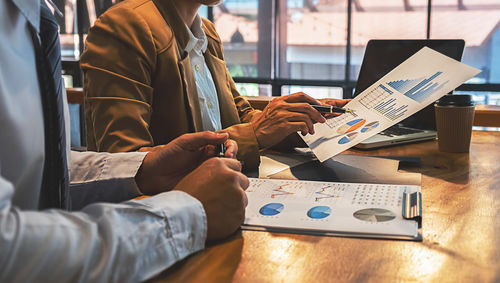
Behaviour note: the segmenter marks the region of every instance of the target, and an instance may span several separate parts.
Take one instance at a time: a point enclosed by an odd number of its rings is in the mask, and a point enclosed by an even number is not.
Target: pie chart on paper
[[[316,206],[312,208],[307,212],[307,216],[313,219],[322,219],[328,217],[331,213],[332,211],[330,207],[326,206]]]
[[[349,133],[343,137],[338,141],[338,144],[345,144],[350,142],[360,133],[356,132],[351,132],[353,133]]]
[[[358,219],[363,221],[370,222],[385,222],[390,221],[396,218],[396,215],[391,211],[385,209],[375,208],[371,208],[367,209],[364,209],[354,212],[353,216]]]
[[[374,129],[379,126],[379,122],[377,121],[375,121],[367,124],[360,130],[362,134],[363,133],[368,132]]]
[[[270,203],[261,207],[259,211],[260,214],[266,216],[273,216],[278,214],[281,213],[284,208],[284,205],[280,203]]]
[[[337,133],[342,134],[348,133],[353,131],[359,128],[365,124],[366,120],[362,119],[354,119],[337,128]]]

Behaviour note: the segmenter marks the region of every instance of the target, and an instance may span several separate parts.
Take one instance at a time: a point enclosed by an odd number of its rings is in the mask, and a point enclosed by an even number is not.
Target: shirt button
[[[200,66],[196,64],[195,66],[195,70],[198,71],[200,70]]]
[[[207,101],[207,106],[210,110],[211,109],[214,107],[211,101]]]

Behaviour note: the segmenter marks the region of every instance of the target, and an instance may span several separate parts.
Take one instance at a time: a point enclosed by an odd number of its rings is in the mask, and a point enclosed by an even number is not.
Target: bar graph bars
[[[408,105],[403,105],[397,106],[396,99],[392,98],[388,100],[380,103],[376,106],[373,109],[386,117],[391,120],[396,120],[401,117],[404,116],[408,109]]]
[[[391,120],[395,120],[405,115],[408,109],[408,105],[403,105],[397,106],[397,99],[393,97],[391,99],[393,92],[385,86],[379,83],[379,86],[372,90],[365,96],[361,100],[360,98],[360,103],[368,109],[372,109],[383,115],[387,118]]]
[[[439,90],[446,85],[450,81],[442,82],[442,83],[434,81],[443,73],[439,71],[427,78],[423,77],[423,78],[393,81],[386,83],[391,87],[397,91],[414,100],[420,103],[424,102],[427,98]]]

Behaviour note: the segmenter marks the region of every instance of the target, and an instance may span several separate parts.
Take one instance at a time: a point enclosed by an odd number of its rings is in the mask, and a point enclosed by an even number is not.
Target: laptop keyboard
[[[408,128],[402,127],[395,125],[379,133],[379,134],[384,135],[390,137],[397,136],[401,136],[411,134],[424,132],[423,130]]]

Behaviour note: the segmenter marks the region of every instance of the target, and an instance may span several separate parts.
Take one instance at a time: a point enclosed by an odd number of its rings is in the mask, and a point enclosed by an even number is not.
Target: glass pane
[[[474,66],[483,71],[467,83],[500,83],[500,2],[496,0],[432,0],[431,27],[431,38],[455,38],[464,39],[466,43],[466,47],[462,61],[467,64]]]
[[[345,76],[346,52],[346,46],[347,0],[281,0],[280,5],[287,6],[286,13],[280,16],[280,22],[279,54],[280,67],[278,71],[280,78],[327,80],[343,80]]]
[[[500,92],[483,92],[463,91],[455,91],[452,93],[459,94],[471,94],[475,103],[478,104],[496,105],[500,105]]]
[[[350,80],[355,80],[357,79],[364,52],[367,42],[371,39],[426,39],[427,13],[427,0],[387,0],[381,1],[359,0],[353,0],[352,31],[351,42],[352,40]]]
[[[254,83],[235,83],[237,89],[240,94],[244,96],[272,96],[272,89],[270,85],[262,85]]]
[[[286,95],[298,92],[303,92],[314,98],[318,99],[323,98],[329,98],[342,99],[343,93],[343,89],[340,87],[330,87],[310,86],[292,86],[282,86],[282,95]]]
[[[223,43],[225,60],[230,73],[233,77],[253,77],[270,78],[271,74],[272,58],[272,25],[273,17],[272,13],[273,1],[269,0],[226,0],[221,4],[214,8],[214,23]]]

